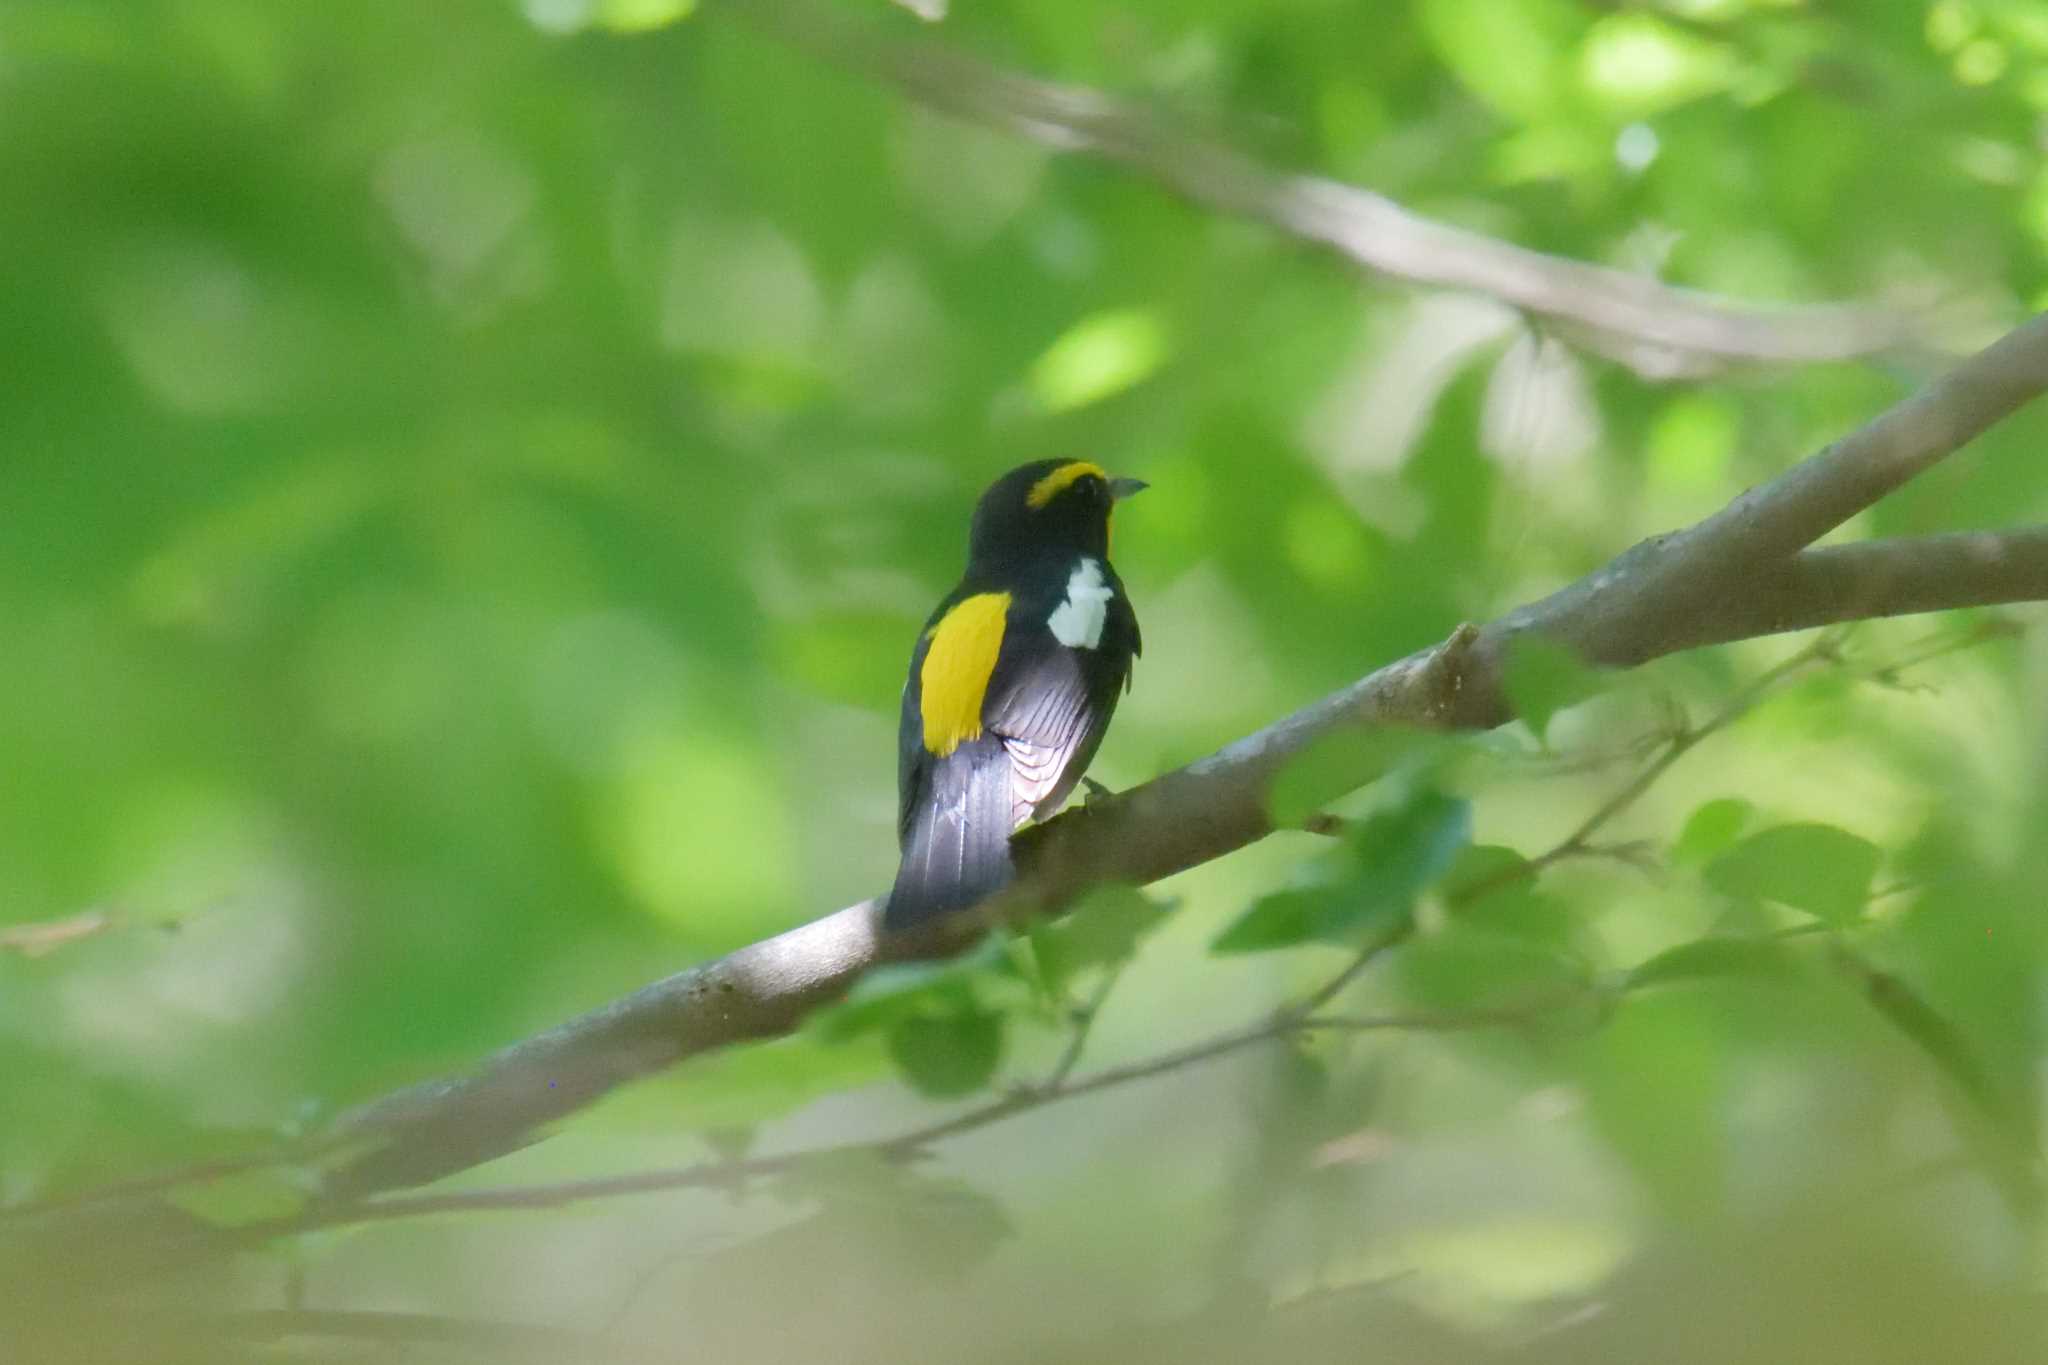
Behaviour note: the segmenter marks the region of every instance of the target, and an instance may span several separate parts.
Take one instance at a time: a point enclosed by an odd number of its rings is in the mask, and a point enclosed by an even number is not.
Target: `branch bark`
[[[1271,833],[1265,794],[1273,776],[1309,743],[1348,727],[1377,725],[1488,728],[1511,719],[1501,671],[1515,638],[1533,632],[1567,644],[1595,663],[1626,668],[1686,648],[1861,617],[2048,598],[2048,530],[1956,535],[1805,550],[1801,548],[2048,388],[2048,319],[2036,319],[1828,448],[1689,529],[1639,544],[1591,575],[1482,629],[1463,625],[1444,643],[1397,661],[1206,758],[1040,827],[1020,841],[1021,882],[998,909],[1054,909],[1095,883],[1152,881],[1224,855]],[[978,932],[974,924],[940,925],[926,938],[883,942],[877,932],[877,901],[869,900],[673,976],[491,1056],[472,1072],[406,1089],[343,1117],[337,1136],[366,1150],[333,1174],[332,1197],[354,1199],[461,1171],[532,1141],[539,1126],[571,1114],[620,1083],[725,1044],[780,1035],[879,961],[940,953]]]
[[[1703,362],[1805,363],[1848,359],[1898,349],[1922,340],[1927,319],[1868,305],[1766,306],[1667,285],[1643,275],[1542,253],[1416,214],[1381,194],[1327,178],[1278,170],[1218,142],[1189,136],[1133,103],[1090,89],[1046,81],[998,68],[936,42],[899,40],[802,0],[732,0],[734,12],[831,65],[892,87],[932,109],[1064,152],[1080,152],[1121,164],[1202,206],[1265,223],[1291,237],[1330,249],[1359,267],[1396,280],[1479,292],[1564,326],[1594,348],[1652,378],[1699,372]]]

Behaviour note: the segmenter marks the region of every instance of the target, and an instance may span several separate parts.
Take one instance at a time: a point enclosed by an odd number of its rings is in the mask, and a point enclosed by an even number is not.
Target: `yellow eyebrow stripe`
[[[951,754],[964,742],[979,738],[983,731],[981,713],[986,691],[1000,652],[1011,596],[1007,593],[984,593],[966,598],[951,608],[930,632],[930,641],[920,672],[920,701],[924,747],[937,757]]]
[[[1074,461],[1060,466],[1037,481],[1028,492],[1026,499],[1027,506],[1033,509],[1041,509],[1062,491],[1079,479],[1090,475],[1107,481],[1108,475],[1100,466],[1088,461]]]

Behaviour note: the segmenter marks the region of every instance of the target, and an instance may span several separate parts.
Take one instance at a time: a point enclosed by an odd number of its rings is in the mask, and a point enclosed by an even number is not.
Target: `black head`
[[[1147,486],[1137,479],[1114,479],[1098,466],[1086,461],[1054,459],[1029,463],[1010,471],[990,486],[977,503],[970,534],[970,562],[980,563],[1051,551],[1107,558],[1113,504]]]

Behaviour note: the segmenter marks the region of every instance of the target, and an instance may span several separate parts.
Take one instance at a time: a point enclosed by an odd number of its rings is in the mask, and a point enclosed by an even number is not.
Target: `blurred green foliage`
[[[873,893],[893,868],[893,715],[910,638],[958,569],[971,497],[1019,460],[1082,453],[1154,484],[1119,520],[1117,550],[1149,647],[1096,773],[1119,787],[1206,752],[1369,668],[1547,590],[1781,469],[1926,377],[1912,359],[1653,382],[1551,339],[1497,306],[1367,280],[1279,235],[1186,206],[1129,173],[948,120],[775,42],[732,0],[450,0],[430,6],[282,6],[258,0],[10,0],[0,36],[0,927],[107,909],[114,927],[38,956],[0,952],[0,1205],[257,1146],[702,958]],[[451,1184],[507,1184],[884,1136],[929,1116],[923,1095],[959,1097],[1045,1075],[1102,973],[1121,973],[1092,1022],[1087,1066],[1122,1063],[1257,1017],[1333,972],[1362,915],[1411,916],[1416,938],[1359,983],[1359,1009],[1485,1009],[1568,987],[1585,1005],[1498,1031],[1317,1035],[1020,1118],[943,1149],[938,1171],[847,1161],[741,1200],[703,1190],[506,1223],[406,1222],[323,1236],[209,1294],[268,1306],[297,1273],[325,1302],[626,1325],[744,1358],[1245,1358],[1379,1341],[1406,1359],[1559,1359],[2039,1358],[2030,1167],[2041,1075],[2048,770],[2043,646],[2032,637],[1942,658],[1887,684],[1846,665],[1783,691],[1676,767],[1604,834],[1635,852],[1527,870],[1651,753],[1672,711],[1701,718],[1790,647],[1765,641],[1687,659],[1617,692],[1533,653],[1511,680],[1539,727],[1459,745],[1441,794],[1392,743],[1387,781],[1342,800],[1313,759],[1281,785],[1287,824],[1335,802],[1354,830],[1337,848],[1294,834],[1175,880],[1173,914],[1129,893],[969,963],[885,979],[799,1037],[710,1059],[617,1094],[549,1141]],[[1146,99],[1169,121],[1521,244],[1754,299],[1936,302],[1952,339],[1975,342],[2048,297],[2048,23],[2028,0],[1645,0],[1201,0],[963,5],[935,26],[874,2],[842,9],[1040,74]],[[1854,523],[1877,535],[2048,517],[2048,414],[2019,416]],[[179,1207],[229,1225],[297,1204],[289,1172],[188,1187]],[[1851,658],[1881,664],[1934,626],[1866,627]]]

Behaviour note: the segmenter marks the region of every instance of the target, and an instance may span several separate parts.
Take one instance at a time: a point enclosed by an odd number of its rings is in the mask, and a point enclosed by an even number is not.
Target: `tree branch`
[[[1967,532],[1812,548],[1790,558],[1775,572],[1752,575],[1740,599],[1726,598],[1705,604],[1673,637],[1682,647],[1866,619],[2017,602],[2048,600],[2048,525],[1997,532]]]
[[[1307,745],[1337,730],[1365,725],[1489,728],[1512,718],[1500,677],[1514,639],[1533,632],[1564,643],[1599,665],[1632,666],[1681,649],[1851,618],[2048,597],[2048,533],[2040,528],[1794,551],[2048,388],[2048,320],[2036,319],[1828,448],[1691,528],[1639,544],[1589,576],[1482,629],[1464,625],[1443,644],[1392,663],[1215,754],[1019,836],[1020,883],[997,908],[1056,908],[1095,883],[1146,883],[1224,855],[1270,833],[1265,794],[1272,776]],[[872,899],[680,973],[495,1054],[468,1074],[418,1085],[343,1116],[338,1135],[372,1148],[333,1175],[332,1195],[344,1199],[429,1181],[527,1144],[539,1126],[577,1111],[620,1083],[731,1042],[781,1035],[879,961],[934,955],[977,935],[970,915],[912,938],[882,943]]]
[[[685,1166],[528,1186],[323,1203],[292,1217],[242,1228],[236,1240],[249,1245],[324,1227],[451,1213],[548,1208],[590,1200],[688,1188],[737,1187],[749,1180],[777,1175],[824,1156],[862,1154],[893,1162],[917,1158],[937,1143],[1066,1100],[1179,1071],[1259,1044],[1314,1032],[1467,1031],[1524,1023],[1592,999],[1608,1003],[1630,989],[1631,976],[1617,989],[1586,982],[1513,1003],[1460,1010],[1364,1015],[1333,1013],[1328,1008],[1371,964],[1414,933],[1412,916],[1372,938],[1323,983],[1261,1021],[1079,1080],[1072,1079],[1091,1021],[1120,973],[1106,971],[1053,1070],[1044,1081],[1017,1087],[1000,1098],[892,1137],[742,1159],[699,1162]],[[1628,807],[1686,754],[1748,713],[1769,693],[1813,664],[1841,662],[1836,641],[1822,637],[1802,648],[1737,691],[1703,723],[1669,735],[1656,755],[1550,849],[1487,878],[1442,890],[1442,903],[1453,910],[1471,905],[1568,857],[1593,853],[1592,836]],[[1872,675],[1883,676],[1984,637],[1973,635],[1887,662]],[[1811,932],[1834,933],[1840,926],[1816,923],[1760,935],[1770,940]]]
[[[827,63],[888,85],[930,108],[1061,151],[1085,153],[1124,165],[1204,207],[1260,221],[1295,238],[1328,248],[1360,267],[1400,281],[1475,291],[1579,331],[1597,349],[1649,376],[1696,372],[1702,361],[1800,363],[1854,358],[1905,346],[1924,330],[1924,320],[1865,305],[1762,306],[1663,284],[1647,276],[1546,254],[1418,215],[1380,194],[1322,177],[1279,171],[1229,147],[1182,133],[1134,104],[1097,91],[1008,72],[940,43],[882,37],[877,27],[798,0],[733,0],[734,11]]]

